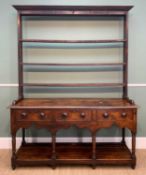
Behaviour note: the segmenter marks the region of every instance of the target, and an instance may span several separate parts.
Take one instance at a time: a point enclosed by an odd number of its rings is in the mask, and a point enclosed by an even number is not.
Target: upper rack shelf
[[[50,84],[44,83],[24,83],[20,86],[22,86],[29,87],[27,86],[34,87],[40,87],[38,86],[47,87],[123,87],[126,85],[123,83],[61,83],[63,84],[59,83],[48,83]]]
[[[21,63],[19,64],[25,65],[36,66],[34,65],[39,66],[122,66],[126,64],[124,63],[70,63],[72,64],[66,63],[35,63],[29,62],[31,63]]]
[[[22,42],[35,43],[114,43],[125,42],[128,40],[124,39],[119,39],[109,40],[111,39],[107,40],[52,40],[38,39],[21,39],[18,41]]]

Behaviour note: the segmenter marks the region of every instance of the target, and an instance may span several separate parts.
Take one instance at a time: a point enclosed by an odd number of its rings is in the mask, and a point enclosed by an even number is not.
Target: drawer
[[[15,117],[16,121],[48,121],[52,120],[52,112],[47,110],[32,110],[28,109],[30,110],[16,110],[15,113]]]
[[[91,121],[91,115],[92,117],[91,112],[90,110],[59,110],[55,112],[55,120],[58,121]]]
[[[113,121],[118,120],[132,120],[134,119],[133,110],[129,109],[130,110],[124,109],[111,109],[113,110],[109,109],[105,109],[103,110],[97,110],[96,113],[96,120],[105,120],[103,121],[107,120],[105,121],[111,120],[115,120]]]

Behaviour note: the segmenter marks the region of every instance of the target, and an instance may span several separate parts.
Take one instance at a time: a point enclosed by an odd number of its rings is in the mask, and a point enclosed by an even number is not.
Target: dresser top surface
[[[49,108],[113,108],[134,108],[137,106],[130,102],[130,100],[126,99],[121,99],[109,98],[103,99],[105,98],[100,99],[94,98],[87,98],[89,99],[83,98],[55,98],[49,99],[41,98],[43,99],[30,98],[27,98],[19,100],[12,104],[11,108]]]

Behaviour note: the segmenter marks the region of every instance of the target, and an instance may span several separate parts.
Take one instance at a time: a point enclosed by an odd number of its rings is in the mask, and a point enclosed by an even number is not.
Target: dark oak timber
[[[116,43],[123,42],[127,41],[122,39],[108,40],[49,40],[35,39],[22,39],[24,40],[20,40],[20,42],[26,42],[30,43],[28,42],[33,43]]]
[[[53,84],[49,83],[51,84],[41,83],[25,83],[20,86],[42,86],[46,87],[44,86],[49,87],[85,87],[83,86],[88,87],[122,87],[125,85],[121,83],[85,83],[87,84],[83,83],[73,83],[75,84],[67,83],[69,84],[65,83],[67,84],[63,83],[65,84],[57,83],[59,84],[55,83],[57,84],[53,83],[55,84],[51,83]]]
[[[49,130],[52,134],[52,144],[43,144],[39,146],[39,144],[27,144],[29,143],[22,144],[18,151],[16,152],[15,134],[12,138],[13,142],[13,150],[12,165],[13,169],[16,165],[43,165],[50,164],[54,169],[57,164],[90,164],[94,169],[97,164],[106,164],[131,165],[133,168],[135,165],[135,137],[134,133],[136,132],[136,114],[137,106],[133,104],[130,100],[126,99],[92,99],[80,99],[73,98],[75,99],[25,99],[20,100],[11,106],[11,130],[14,134],[21,128],[27,128],[33,125],[39,128],[45,128]],[[76,145],[72,144],[70,146],[66,144],[60,144],[56,143],[56,131],[58,131],[62,128],[68,128],[74,125],[80,128],[88,128],[92,133],[92,144],[85,144],[81,143]],[[132,133],[132,151],[129,150],[122,139],[120,143],[114,144],[116,143],[101,143],[101,147],[99,143],[96,143],[96,133],[99,129],[112,127],[110,126],[115,125],[121,128],[128,128]],[[46,151],[42,153],[41,149]]]
[[[44,5],[37,6],[31,5],[27,6],[23,5],[25,6],[14,5],[13,7],[23,16],[37,16],[54,15],[71,16],[94,16],[98,15],[103,16],[110,16],[114,15],[118,16],[120,15],[124,15],[134,6],[42,6]]]
[[[47,63],[20,63],[24,65],[29,65],[33,66],[37,65],[36,66],[40,65],[38,66],[121,66],[126,64],[124,63],[91,63],[81,64],[79,63],[75,64],[71,63],[73,64],[62,63],[58,64],[59,63],[49,63],[51,64]]]
[[[14,5],[13,7],[17,10],[18,14],[17,24],[18,30],[18,64],[19,98],[13,102],[10,108],[12,144],[12,152],[11,165],[13,170],[18,166],[34,165],[38,166],[42,165],[51,166],[54,170],[57,165],[71,165],[69,164],[79,165],[83,164],[92,166],[94,168],[99,165],[129,165],[134,169],[136,165],[136,156],[135,152],[136,148],[137,114],[137,106],[133,101],[128,98],[128,90],[127,86],[128,82],[128,12],[133,6],[46,6],[40,5],[36,6],[32,5]],[[96,16],[104,16],[108,19],[115,17],[123,21],[123,39],[100,39],[96,38],[93,40],[65,40],[33,39],[29,39],[23,38],[22,28],[23,16],[56,16],[60,17],[65,16],[75,16],[76,18],[80,16],[90,16],[92,18]],[[91,63],[45,63],[25,62],[23,56],[23,43],[94,43],[112,43],[122,43],[123,51],[123,59],[121,62]],[[117,83],[112,82],[108,83],[47,83],[31,83],[24,82],[23,78],[24,70],[27,66],[31,66],[35,68],[40,67],[44,70],[46,66],[51,68],[58,67],[64,67],[68,69],[64,72],[68,72],[69,67],[75,68],[99,68],[107,67],[111,70],[112,67],[120,67],[124,78]],[[26,98],[24,92],[25,87],[72,87],[104,87],[111,88],[120,87],[123,89],[121,98]],[[56,134],[61,129],[67,129],[73,126],[75,126],[80,129],[87,128],[91,134],[91,142],[87,143],[60,143],[56,142]],[[51,136],[51,143],[28,143],[25,139],[25,129],[30,127],[33,126],[37,129],[44,128],[50,132]],[[96,135],[100,129],[113,127],[111,126],[115,125],[121,129],[121,138],[120,142],[100,143],[96,140]],[[125,131],[126,127],[130,131],[132,136],[131,149],[127,147],[125,139]],[[20,128],[22,131],[22,143],[18,150],[16,148],[16,134]],[[93,71],[90,69],[89,72]]]
[[[81,144],[61,143],[57,143],[56,146],[56,153],[57,155],[56,162],[58,165],[65,164],[87,164],[91,165],[93,164],[91,160],[92,160],[91,144],[87,143]],[[94,163],[102,165],[107,164],[107,165],[120,164],[125,165],[129,164],[130,165],[132,161],[131,158],[131,154],[128,148],[124,145],[117,143],[99,143],[97,144],[96,145],[96,150]],[[52,165],[51,162],[51,144],[45,143],[39,144],[27,144],[23,147],[21,146],[17,152],[17,164],[22,166],[25,162],[27,165],[37,165],[35,164],[42,165]],[[114,152],[113,154],[113,150],[114,148]]]
[[[25,11],[27,11],[27,9],[30,13],[31,15],[31,12],[35,11],[48,10],[52,11],[53,10],[63,10],[61,11],[65,10],[69,11],[70,10],[81,10],[79,11],[85,10],[90,11],[94,10],[101,11],[99,10],[104,11],[128,11],[134,6],[54,6],[48,5],[50,6],[44,5],[13,5],[13,6],[16,10],[20,11],[20,12],[24,10]]]
[[[20,63],[21,64],[24,66],[24,71],[27,72],[38,72],[38,70],[44,72],[74,72],[78,73],[81,72],[104,72],[115,71],[122,72],[125,65],[125,63],[92,63],[80,64],[75,63],[73,64],[69,64],[59,63],[61,64],[53,63]],[[52,69],[53,68],[55,69]]]

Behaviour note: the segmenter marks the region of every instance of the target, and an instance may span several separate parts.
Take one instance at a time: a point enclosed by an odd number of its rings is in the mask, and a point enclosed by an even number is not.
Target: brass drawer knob
[[[80,112],[80,116],[83,120],[84,119],[86,115],[85,114],[83,111],[81,114]]]
[[[63,113],[62,114],[62,119],[66,119],[68,115],[68,114],[69,113],[65,112]]]
[[[122,112],[121,116],[122,118],[126,118],[127,117],[127,113],[126,112]]]
[[[46,119],[48,117],[44,114],[46,113],[41,112],[40,115],[41,120],[42,119]]]
[[[109,115],[106,111],[104,114],[103,112],[103,116],[106,120],[109,116]]]
[[[27,114],[28,113],[22,112],[21,114],[21,118],[24,119],[26,118]]]

